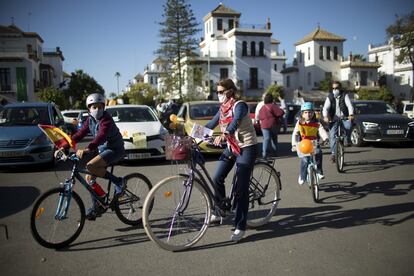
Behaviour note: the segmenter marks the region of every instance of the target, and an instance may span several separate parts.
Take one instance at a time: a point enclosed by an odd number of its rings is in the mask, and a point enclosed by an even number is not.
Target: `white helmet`
[[[86,104],[89,109],[89,106],[96,103],[101,103],[105,105],[105,98],[102,94],[98,93],[94,93],[94,94],[89,95],[86,100]]]

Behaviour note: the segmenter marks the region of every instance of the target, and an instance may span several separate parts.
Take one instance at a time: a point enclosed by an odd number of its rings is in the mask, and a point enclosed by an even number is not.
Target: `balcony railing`
[[[239,24],[239,27],[237,28],[248,29],[259,29],[266,30],[266,24]]]
[[[264,80],[260,80],[253,79],[249,80],[246,80],[244,81],[245,85],[245,89],[264,89]]]

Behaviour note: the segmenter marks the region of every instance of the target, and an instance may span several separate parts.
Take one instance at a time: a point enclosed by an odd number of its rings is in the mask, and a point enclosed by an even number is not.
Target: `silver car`
[[[64,126],[64,121],[60,111],[53,103],[17,103],[6,105],[0,112],[0,166],[7,166],[37,164],[44,163],[50,165],[54,165],[54,146],[40,129],[37,125],[42,124],[60,126]]]

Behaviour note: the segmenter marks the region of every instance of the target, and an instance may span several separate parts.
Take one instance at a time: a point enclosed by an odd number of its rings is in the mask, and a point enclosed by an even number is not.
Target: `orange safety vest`
[[[314,140],[318,138],[318,130],[320,126],[319,122],[312,122],[312,121],[308,123],[304,122],[303,123],[299,122],[299,126],[298,126],[300,134],[302,139],[307,139]]]

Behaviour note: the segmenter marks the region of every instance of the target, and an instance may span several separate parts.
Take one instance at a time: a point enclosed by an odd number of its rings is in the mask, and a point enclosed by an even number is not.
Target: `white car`
[[[85,110],[63,110],[65,111],[61,111],[63,117],[66,124],[67,123],[72,124],[74,120],[76,120],[77,119],[80,112],[88,112]]]
[[[168,130],[164,128],[153,110],[149,107],[145,105],[117,105],[115,106],[107,106],[106,110],[113,118],[122,135],[125,145],[126,156],[125,159],[130,160],[154,158],[165,158],[164,136],[168,134]]]

